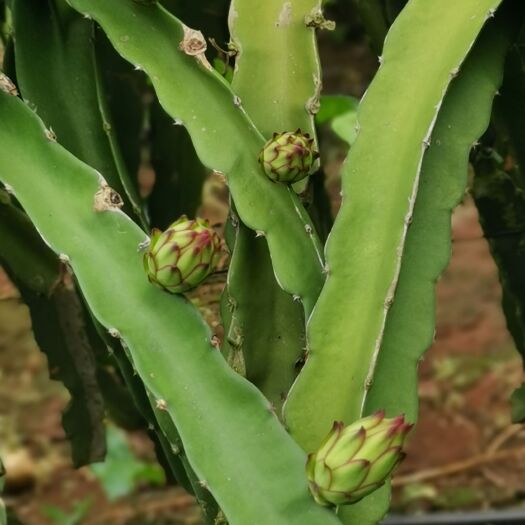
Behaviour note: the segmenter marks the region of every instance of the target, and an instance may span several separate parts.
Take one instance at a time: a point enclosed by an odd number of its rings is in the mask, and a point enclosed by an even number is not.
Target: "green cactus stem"
[[[493,102],[502,80],[504,58],[515,30],[513,19],[520,19],[525,13],[521,7],[516,11],[503,5],[493,21],[487,24],[446,96],[433,133],[431,144],[423,160],[421,181],[407,238],[394,302],[388,313],[383,340],[376,365],[374,379],[365,396],[365,414],[385,407],[387,414],[405,413],[410,421],[415,421],[417,414],[417,365],[424,351],[433,343],[435,327],[435,300],[434,283],[448,263],[451,251],[450,228],[450,213],[464,197],[468,172],[468,155],[488,126]]]
[[[315,129],[308,102],[318,99],[320,69],[314,30],[305,26],[304,17],[319,5],[317,0],[295,0],[288,24],[276,26],[282,7],[279,3],[244,0],[232,0],[230,7],[229,26],[233,45],[238,51],[235,60],[232,88],[242,99],[244,107],[264,137],[270,139],[275,130],[292,130],[298,128],[315,138]],[[284,398],[295,378],[305,345],[305,316],[299,301],[282,290],[276,280],[266,238],[259,237],[242,223],[234,212],[228,226],[235,234],[235,240],[229,240],[232,255],[222,311],[224,320],[228,318],[225,344],[228,348],[229,360],[236,369],[240,369],[266,396],[280,416]],[[292,185],[295,192],[302,192],[309,178]],[[304,225],[304,234],[314,230],[310,222]],[[288,61],[294,61],[295,67],[287,67]],[[255,16],[259,24],[252,24]]]
[[[19,99],[0,91],[0,179],[11,186],[18,200],[54,251],[70,264],[92,312],[105,328],[125,345],[133,365],[159,410],[169,417],[180,434],[188,459],[200,482],[206,485],[232,525],[260,522],[261,517],[275,525],[325,525],[338,523],[338,518],[315,504],[308,495],[303,466],[306,457],[282,427],[257,389],[233,372],[212,344],[210,331],[194,307],[182,297],[166,294],[146,281],[137,247],[144,241],[145,233],[117,208],[107,205],[105,212],[94,209],[95,200],[104,185],[101,175],[71,155],[58,144],[47,139],[44,126],[32,110]],[[64,181],[63,172],[73,175]]]
[[[234,89],[242,97],[243,105],[265,138],[269,139],[273,132],[300,128],[317,142],[314,124],[314,117],[319,108],[319,100],[321,88],[321,70],[314,25],[308,25],[308,21],[322,17],[321,0],[300,0],[276,2],[254,2],[250,0],[232,0],[230,5],[229,24],[232,42],[237,52],[233,84]],[[294,191],[301,194],[306,190],[309,178],[293,184]]]
[[[71,399],[62,416],[62,422],[66,435],[71,443],[73,464],[78,467],[104,459],[106,451],[104,418],[105,409],[96,376],[97,370],[92,342],[88,328],[89,320],[86,316],[74,285],[64,266],[50,248],[45,244],[29,219],[13,202],[7,193],[0,189],[0,262],[19,290],[23,300],[29,308],[34,335],[40,349],[46,355],[51,379],[62,382],[70,394]]]
[[[459,75],[452,83],[443,103],[422,168],[421,180],[404,251],[394,302],[388,314],[383,339],[372,379],[364,399],[363,416],[384,408],[388,416],[404,413],[409,421],[415,422],[418,414],[417,385],[418,381],[417,369],[423,355],[433,342],[435,330],[435,282],[448,263],[451,251],[450,228],[450,215],[452,210],[464,197],[468,173],[468,154],[488,125],[493,100],[501,81],[504,57],[514,30],[512,20],[522,20],[523,13],[508,14],[504,7],[486,27],[471,51]],[[373,508],[387,510],[390,490],[386,486],[355,505],[343,508],[340,514],[344,522],[361,524],[365,522],[362,513],[368,514]]]
[[[140,199],[133,180],[128,172],[119,146],[108,105],[107,94],[101,70],[101,59],[97,52],[95,27],[93,21],[86,19],[69,7],[65,0],[53,0],[35,3],[31,0],[17,0],[13,5],[13,18],[15,34],[15,56],[17,80],[23,99],[38,110],[40,116],[51,131],[50,135],[73,154],[105,175],[109,183],[123,198],[125,211],[142,225],[146,224]]]
[[[314,449],[333,420],[353,421],[361,417],[366,395],[375,380],[375,367],[380,353],[387,315],[393,303],[405,244],[412,220],[424,157],[428,152],[432,133],[447,90],[485,23],[499,4],[499,0],[467,0],[460,5],[452,0],[447,0],[447,9],[441,4],[429,4],[424,0],[412,0],[398,18],[387,40],[383,63],[360,106],[358,118],[361,129],[347,159],[343,173],[343,203],[326,246],[328,278],[308,324],[308,359],[292,390],[285,406],[286,420],[293,435],[308,450]],[[394,105],[389,98],[392,92],[405,93]],[[404,126],[405,115],[415,115],[411,126]],[[440,60],[428,61],[429,54],[436,55]],[[406,70],[413,70],[414,74],[407,77]]]
[[[194,37],[180,21],[160,6],[141,6],[130,0],[113,0],[111,4],[104,0],[67,0],[73,7],[86,15],[94,18],[102,27],[119,53],[148,74],[155,88],[159,101],[172,118],[182,122],[189,132],[199,158],[204,165],[225,175],[240,218],[247,227],[266,235],[277,280],[282,289],[300,298],[307,314],[311,312],[323,283],[323,251],[315,232],[306,233],[305,228],[310,222],[306,212],[294,192],[283,185],[271,183],[261,170],[257,158],[265,140],[244,110],[241,98],[233,92],[223,77],[204,62],[204,45],[199,55],[187,54],[183,49]]]
[[[454,78],[462,79],[460,69],[486,21],[491,19],[499,2],[447,3],[447,9],[421,0],[411,0],[394,24],[386,43],[383,62],[360,107],[358,115],[360,130],[343,169],[343,203],[327,245],[328,279],[308,325],[308,354],[306,363],[285,404],[285,419],[292,433],[307,450],[315,450],[333,420],[351,422],[379,409],[386,409],[388,416],[406,412],[409,421],[415,421],[417,392],[415,379],[418,360],[432,338],[434,322],[433,286],[449,255],[450,211],[462,194],[466,173],[468,152],[486,124],[501,70],[503,47],[495,46],[493,55],[483,46],[491,64],[489,77],[476,61],[472,75],[460,91],[461,102],[440,121],[440,113],[447,107],[446,92]],[[338,513],[345,524],[375,524],[388,507],[388,490],[386,486],[355,505],[346,507]],[[451,135],[451,154],[442,156],[445,138],[457,130],[459,135]],[[415,115],[414,126],[404,126],[404,115]],[[427,60],[429,53],[440,55],[441,66]],[[425,160],[435,145],[435,157],[427,168]],[[446,51],[441,37],[435,37],[447,27]],[[405,94],[392,104],[390,98],[392,92]],[[393,307],[400,312],[393,321],[389,319]],[[439,121],[441,137],[432,138]],[[443,182],[442,196],[438,201],[436,186],[440,188]],[[467,115],[463,107],[468,105],[474,112]],[[471,106],[474,92],[480,102]],[[427,188],[424,202],[421,196],[421,187]],[[453,178],[444,183],[443,172]],[[407,192],[400,195],[401,180]],[[442,25],[444,14],[451,21]],[[489,84],[478,82],[478,74]],[[445,167],[435,164],[441,157]],[[408,79],[406,70],[415,71]],[[400,158],[400,147],[406,153]],[[407,44],[414,37],[414,46]]]

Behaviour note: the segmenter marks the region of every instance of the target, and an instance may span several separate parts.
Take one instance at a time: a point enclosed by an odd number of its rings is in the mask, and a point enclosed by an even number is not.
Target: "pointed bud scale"
[[[335,506],[355,503],[381,486],[404,457],[402,449],[406,436],[413,426],[405,422],[404,415],[393,418],[386,418],[384,412],[380,411],[373,415],[359,420],[345,427],[342,422],[335,422],[332,429],[321,445],[318,451],[309,455],[306,467],[307,475],[311,492],[316,502],[324,506]]]
[[[259,161],[268,177],[275,182],[294,183],[310,175],[314,166],[316,159],[320,156],[314,147],[314,139],[307,134],[303,134],[300,129],[293,132],[274,133],[272,138],[266,143],[261,152],[259,157]]]
[[[220,258],[221,246],[220,238],[212,228],[203,219],[188,220],[186,216],[182,216],[165,231],[153,230],[149,247],[144,256],[144,265],[149,281],[169,293],[182,293],[196,287],[215,270]]]

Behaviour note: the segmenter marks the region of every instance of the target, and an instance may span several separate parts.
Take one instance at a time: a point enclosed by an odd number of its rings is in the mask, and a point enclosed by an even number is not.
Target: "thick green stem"
[[[374,380],[376,365],[384,334],[386,318],[392,304],[401,268],[402,255],[413,214],[423,162],[431,142],[431,136],[446,92],[486,21],[491,17],[500,0],[466,0],[460,4],[452,0],[431,5],[425,0],[411,0],[396,22],[387,38],[382,65],[364,98],[359,111],[360,131],[343,170],[343,203],[326,247],[328,278],[308,325],[308,360],[293,388],[285,408],[287,423],[293,435],[306,450],[315,450],[335,420],[353,421],[361,416],[368,391]],[[392,103],[392,94],[403,93]]]
[[[201,162],[209,168],[221,172],[225,175],[239,215],[244,224],[267,238],[274,269],[279,285],[287,292],[301,299],[307,314],[311,312],[324,280],[322,248],[311,226],[310,221],[298,198],[292,190],[268,180],[256,160],[265,141],[243,109],[242,101],[222,77],[203,62],[203,57],[187,56],[178,46],[184,46],[185,26],[158,5],[143,5],[131,0],[69,0],[70,4],[83,13],[96,19],[101,25],[117,50],[128,60],[138,67],[143,68],[152,80],[160,102],[168,113],[187,128]]]
[[[145,239],[144,232],[114,206],[111,192],[99,174],[75,158],[46,135],[46,129],[34,112],[13,96],[0,92],[0,180],[10,185],[26,211],[54,251],[70,264],[91,310],[101,324],[126,345],[134,366],[157,407],[168,415],[180,434],[188,458],[199,479],[206,484],[232,524],[324,524],[339,522],[333,514],[317,506],[308,496],[304,471],[305,455],[287,434],[269,408],[268,403],[255,388],[229,368],[220,354],[211,344],[211,334],[196,309],[183,298],[166,294],[148,283],[143,271],[142,256],[136,249]],[[64,171],[72,176],[63,178]]]
[[[421,357],[433,342],[435,330],[435,283],[448,263],[451,250],[451,234],[450,217],[452,210],[463,198],[467,183],[469,152],[486,129],[489,122],[494,97],[501,83],[504,59],[514,29],[509,15],[503,7],[497,21],[488,24],[463,66],[460,75],[453,82],[446,96],[433,132],[431,145],[423,161],[420,185],[406,242],[394,302],[388,313],[383,338],[372,381],[365,398],[363,414],[370,414],[383,408],[390,417],[404,413],[411,422],[417,421],[418,405],[418,379],[417,370]],[[343,512],[343,522],[348,514],[349,523],[361,523],[359,511],[367,507],[381,508],[377,502],[365,500],[355,508]],[[383,506],[386,512],[389,496],[385,488]]]
[[[93,22],[84,18],[68,6],[65,0],[48,0],[35,2],[31,0],[17,0],[14,4],[15,54],[18,85],[24,99],[34,107],[60,143],[75,155],[106,175],[109,184],[122,196],[126,204],[125,209],[131,216],[143,221],[140,199],[125,166],[115,134],[108,106],[106,92],[94,43],[95,38]]]
[[[103,460],[106,452],[104,417],[104,403],[98,386],[96,362],[88,336],[85,315],[71,279],[57,257],[44,243],[26,215],[12,203],[10,197],[0,189],[0,262],[15,283],[30,311],[34,335],[41,351],[46,354],[51,378],[62,382],[70,394],[71,400],[63,415],[62,422],[67,436],[71,442],[73,462],[76,467]]]
[[[313,117],[318,108],[321,82],[314,29],[306,26],[306,16],[320,11],[320,2],[316,0],[302,0],[295,2],[263,2],[254,4],[248,0],[234,0],[231,5],[229,20],[232,40],[237,53],[232,88],[242,98],[245,109],[266,139],[274,133],[299,129],[315,138],[315,130]],[[296,375],[296,364],[302,355],[305,347],[304,316],[299,303],[280,289],[273,274],[272,263],[265,239],[260,239],[235,217],[236,236],[228,279],[227,296],[232,313],[227,336],[231,351],[230,362],[238,364],[241,354],[245,376],[260,388],[279,412],[288,391]],[[259,20],[254,28],[253,19]]]

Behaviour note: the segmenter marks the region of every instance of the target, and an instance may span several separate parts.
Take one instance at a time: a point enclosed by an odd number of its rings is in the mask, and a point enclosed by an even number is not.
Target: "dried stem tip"
[[[179,43],[179,49],[189,56],[197,56],[205,53],[207,48],[207,44],[202,32],[184,26],[184,36],[183,40]]]
[[[14,96],[18,96],[18,92],[16,87],[9,77],[3,73],[1,71],[0,74],[0,90]]]

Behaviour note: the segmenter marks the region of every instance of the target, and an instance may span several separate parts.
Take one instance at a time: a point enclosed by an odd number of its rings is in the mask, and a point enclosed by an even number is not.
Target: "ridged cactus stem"
[[[68,6],[65,0],[52,0],[44,2],[34,2],[30,0],[17,0],[13,5],[13,21],[16,34],[15,53],[17,79],[22,96],[30,104],[34,106],[56,140],[72,153],[106,175],[109,184],[124,198],[124,210],[145,227],[146,223],[135,184],[125,165],[117,140],[107,101],[107,95],[101,73],[101,58],[98,54],[100,47],[95,46],[95,27],[93,22],[84,18]]]
[[[91,311],[112,336],[120,339],[128,349],[137,372],[159,408],[169,416],[179,432],[188,458],[200,481],[207,485],[231,524],[258,523],[261,516],[277,525],[301,524],[314,525],[337,523],[337,518],[316,505],[308,496],[304,471],[305,455],[286,433],[262,396],[254,387],[234,373],[211,342],[211,334],[197,310],[183,298],[165,293],[148,283],[144,276],[139,245],[145,241],[145,233],[115,206],[115,195],[98,173],[75,158],[56,143],[47,139],[45,127],[32,110],[17,98],[0,91],[0,180],[11,186],[17,198],[48,243],[73,270]],[[71,173],[71,177],[63,180],[62,173]]]
[[[499,2],[470,0],[466,3],[429,4],[423,0],[411,0],[395,22],[387,38],[381,67],[362,101],[358,116],[360,130],[343,169],[343,203],[327,245],[328,279],[308,325],[308,357],[285,405],[285,420],[295,438],[309,451],[314,450],[335,419],[350,423],[365,415],[367,396],[377,380],[377,365],[381,362],[388,315],[397,298],[395,294],[406,252],[406,243],[414,224],[414,208],[426,158],[432,143],[432,135],[447,91],[487,20],[491,19]],[[370,513],[366,500],[345,510],[342,519],[347,523],[363,523],[363,516]],[[405,384],[397,382],[396,374],[386,369],[387,378],[398,386],[393,400],[405,389]],[[392,93],[404,93],[405,106],[398,100],[396,104],[391,103]],[[378,395],[376,410],[388,406],[388,399]],[[419,284],[431,292],[433,274],[430,280]],[[375,506],[380,517],[385,508],[384,501]],[[432,317],[425,317],[424,329],[433,322]],[[465,162],[467,145],[463,147],[460,158]],[[396,346],[392,357],[405,349],[401,346]],[[427,61],[428,54],[439,56],[435,61]],[[411,389],[407,394],[412,400],[417,393]],[[411,323],[398,329],[401,336]],[[406,125],[406,115],[411,115],[410,125]],[[388,414],[397,415],[404,409]]]
[[[315,132],[313,118],[318,102],[320,86],[320,70],[314,29],[306,25],[305,18],[313,11],[319,11],[320,3],[316,0],[303,0],[292,2],[252,2],[248,0],[233,0],[230,6],[229,25],[233,46],[237,50],[232,86],[243,102],[244,107],[266,140],[271,139],[275,132],[292,132],[299,128],[314,140]],[[231,318],[227,335],[232,366],[242,369],[248,379],[258,386],[280,414],[283,401],[296,375],[305,347],[305,317],[297,300],[280,289],[275,279],[266,239],[257,237],[233,214],[235,237],[223,311],[230,310]],[[310,220],[305,226],[304,233],[314,232]],[[306,186],[300,183],[293,188],[301,190]],[[259,24],[252,24],[255,16]]]
[[[29,219],[12,201],[11,197],[0,188],[0,262],[18,288],[23,299],[29,309],[35,339],[48,361],[50,378],[61,381],[70,394],[71,399],[62,416],[62,422],[66,435],[71,441],[73,464],[80,466],[103,460],[106,452],[104,419],[105,415],[104,404],[97,382],[95,357],[88,332],[89,318],[86,317],[73,282],[66,269],[49,247],[45,244]]]
[[[198,502],[201,510],[205,525],[216,525],[220,515],[220,509],[211,492],[206,480],[198,477],[191,466],[183,447],[183,444],[173,422],[168,414],[166,413],[165,408],[158,400],[150,399],[155,412],[155,416],[162,433],[166,437],[163,441],[163,447],[169,447],[170,457],[172,461],[180,461],[186,475],[191,488],[190,492],[194,495]]]
[[[315,31],[323,22],[321,0],[300,0],[276,2],[251,2],[247,0],[233,0],[230,5],[229,24],[232,42],[236,53],[233,87],[240,96],[247,111],[264,137],[269,140],[273,133],[290,132],[298,128],[312,137],[317,148],[316,132],[313,118],[319,109],[322,84],[320,64]],[[304,192],[308,183],[306,179],[293,185],[298,193]],[[258,21],[257,25],[252,24],[254,19]]]
[[[328,278],[309,324],[309,358],[292,390],[286,406],[287,422],[298,441],[308,449],[314,448],[334,420],[351,421],[360,417],[366,394],[374,380],[374,371],[384,333],[387,314],[392,305],[401,267],[403,251],[412,218],[424,158],[431,143],[431,136],[446,92],[486,21],[493,16],[499,0],[470,0],[460,8],[451,0],[446,12],[447,21],[443,20],[443,4],[430,6],[423,0],[412,0],[398,18],[389,35],[381,68],[366,94],[359,111],[360,132],[345,164],[343,175],[343,203],[327,245]],[[392,114],[392,127],[401,126],[405,114],[415,116],[411,126],[403,126],[404,133],[393,134],[382,124],[387,115]],[[407,108],[391,104],[389,95],[393,92],[403,92]],[[439,62],[425,59],[439,43]],[[383,119],[377,119],[378,104],[385,105]],[[406,71],[412,69],[418,74],[407,78]],[[312,413],[320,414],[312,425]],[[446,27],[448,38],[440,38]],[[348,385],[344,392],[339,392],[342,384]],[[407,41],[419,42],[411,47]],[[418,101],[419,107],[413,107],[414,100]]]
[[[448,263],[451,249],[450,213],[464,196],[468,172],[468,153],[487,127],[491,112],[491,105],[501,81],[503,62],[512,32],[512,24],[503,7],[498,19],[488,25],[478,40],[446,96],[433,133],[432,143],[424,160],[420,184],[411,226],[408,233],[394,303],[388,315],[383,339],[375,370],[374,379],[366,394],[364,415],[383,408],[390,415],[404,413],[411,422],[416,422],[418,411],[417,388],[418,381],[417,370],[422,355],[433,342],[435,330],[435,297],[434,284]],[[384,509],[388,504],[388,491],[384,490]],[[373,506],[365,499],[360,506]],[[350,515],[354,509],[347,508],[343,513]]]
[[[434,338],[435,296],[433,284],[448,263],[451,250],[450,229],[450,215],[452,210],[463,198],[467,183],[468,167],[468,155],[488,126],[493,101],[501,83],[504,58],[515,29],[511,20],[525,13],[520,9],[515,12],[503,6],[494,21],[487,25],[446,96],[433,133],[432,143],[425,157],[422,168],[422,176],[412,222],[408,234],[394,303],[388,314],[384,336],[373,382],[368,390],[365,401],[366,413],[385,407],[390,414],[402,410],[412,422],[417,417],[416,374],[417,363],[423,353],[431,344]],[[428,244],[430,233],[433,243]]]
[[[243,104],[250,116],[256,111],[258,117],[253,117],[259,130],[268,139],[275,132],[293,131],[298,127],[315,138],[314,117],[319,108],[321,83],[321,74],[314,25],[307,26],[309,18],[322,13],[320,0],[301,0],[274,2],[251,2],[247,0],[233,0],[230,5],[229,24],[232,41],[237,52],[233,85],[235,92],[241,87]]]
[[[172,118],[184,125],[190,134],[198,156],[204,165],[225,175],[240,218],[248,227],[266,237],[268,243],[277,280],[281,288],[300,299],[307,315],[311,312],[323,283],[323,252],[316,234],[311,228],[306,231],[310,221],[298,198],[292,190],[268,180],[260,168],[257,158],[265,140],[244,111],[242,98],[234,93],[224,79],[207,64],[204,53],[207,44],[203,36],[191,31],[159,5],[147,6],[138,4],[130,0],[116,0],[110,4],[104,0],[68,0],[71,5],[85,15],[93,17],[102,27],[115,47],[127,60],[146,71],[155,87],[159,101]]]
[[[155,401],[150,399],[142,381],[135,370],[129,356],[125,351],[119,341],[112,338],[106,332],[105,339],[112,350],[126,385],[132,397],[134,403],[149,426],[151,430],[158,436],[159,444],[163,452],[166,461],[172,474],[181,486],[191,493],[192,491],[192,486],[189,480],[188,473],[183,462],[184,452],[179,436],[175,429],[171,426],[165,428],[160,426],[158,419],[155,412],[156,406]]]

